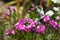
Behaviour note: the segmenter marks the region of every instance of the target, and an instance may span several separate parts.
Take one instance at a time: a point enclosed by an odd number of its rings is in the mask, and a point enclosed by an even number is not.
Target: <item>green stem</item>
[[[1,26],[0,26],[0,40],[4,40],[4,27],[3,29],[4,25],[3,27]]]
[[[4,34],[3,30],[0,30],[0,40],[4,40]]]
[[[19,19],[20,17],[21,16],[19,12],[20,8],[20,0],[16,0],[17,4],[16,5],[18,17]]]

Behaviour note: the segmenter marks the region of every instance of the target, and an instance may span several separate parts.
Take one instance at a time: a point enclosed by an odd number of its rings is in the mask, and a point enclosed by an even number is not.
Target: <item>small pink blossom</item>
[[[12,35],[10,34],[14,35],[15,34],[14,30],[7,29],[6,31],[6,35]]]
[[[44,15],[43,20],[45,22],[49,22],[50,21],[50,17],[46,15]]]
[[[29,13],[33,11],[29,10],[27,12]]]
[[[2,15],[2,19],[6,18],[5,17],[5,15]]]
[[[58,30],[58,23],[53,20],[49,22],[50,25],[57,30]]]
[[[11,30],[11,34],[15,34],[14,30]]]
[[[44,25],[41,24],[37,26],[36,31],[36,32],[44,34],[45,33],[45,29],[46,29]]]
[[[6,7],[12,11],[13,10],[17,11],[16,10],[16,7],[12,6],[11,6]]]
[[[33,7],[31,8],[32,12],[35,8]]]

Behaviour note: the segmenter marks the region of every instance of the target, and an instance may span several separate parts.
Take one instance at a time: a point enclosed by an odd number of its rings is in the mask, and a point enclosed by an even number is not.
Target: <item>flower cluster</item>
[[[50,25],[57,30],[58,30],[58,26],[57,22],[56,22],[53,20],[49,22]]]
[[[35,26],[37,23],[34,21],[32,19],[28,18],[27,19],[21,19],[15,24],[15,28],[20,31],[27,31],[29,32],[34,29],[34,31],[40,33],[44,34],[45,33],[45,26],[41,24],[40,25],[37,25],[37,27]],[[35,28],[35,29],[34,29]]]
[[[18,30],[18,31],[25,31],[25,32],[29,32],[32,31],[32,30],[36,32],[44,34],[45,33],[45,29],[46,29],[45,25],[42,24],[38,24],[39,23],[34,21],[35,21],[29,18],[26,18],[26,19],[19,19],[19,21],[14,26],[16,30]],[[44,15],[44,17],[43,17],[43,22],[50,24],[54,29],[58,30],[58,25],[57,22],[54,21],[54,20],[50,20],[50,17],[46,15]],[[10,30],[10,29],[6,30],[6,33],[7,35],[14,34],[14,30]],[[37,24],[38,24],[38,25]],[[37,25],[37,26],[36,25]],[[35,29],[34,28],[35,28]],[[33,29],[34,29],[34,30]]]
[[[51,27],[52,27],[57,30],[58,30],[58,23],[53,20],[50,20],[50,17],[46,15],[43,17],[43,21],[51,25]]]
[[[2,18],[4,19],[8,16],[9,16],[16,11],[16,7],[13,6],[10,6],[6,7],[6,8],[2,13]]]
[[[24,31],[22,30],[27,31],[32,31],[29,29],[31,29],[35,26],[35,22],[31,19],[30,18],[26,19],[19,19],[19,21],[15,24],[15,28],[20,31],[20,30]]]
[[[19,19],[18,21],[14,26],[15,29],[19,31],[23,31],[27,32],[34,31],[38,33],[44,34],[45,33],[45,29],[46,29],[45,25],[41,23],[39,24],[40,23],[33,21],[35,20],[28,18],[24,18],[26,19]],[[46,15],[44,15],[43,20],[43,22],[50,24],[51,26],[52,27],[57,30],[58,30],[58,23],[53,20],[50,20],[50,17]],[[6,32],[6,34],[11,35],[9,34],[14,34],[14,30],[12,30],[8,29]]]

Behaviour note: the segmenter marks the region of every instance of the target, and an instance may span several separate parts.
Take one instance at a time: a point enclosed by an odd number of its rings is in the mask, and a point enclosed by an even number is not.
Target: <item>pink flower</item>
[[[32,12],[35,8],[33,7],[31,8]]]
[[[50,20],[49,16],[45,15],[43,18],[44,23],[45,22],[49,22]]]
[[[19,19],[19,20],[14,26],[16,29],[20,31],[20,30],[25,31],[26,31],[26,29],[24,25],[23,26],[24,22],[24,19]]]
[[[2,15],[2,19],[6,18],[5,17],[5,15]]]
[[[53,20],[49,22],[50,25],[57,30],[58,28],[58,23]]]
[[[36,8],[32,7],[29,9],[28,10],[27,12],[30,13],[31,12]]]
[[[15,34],[14,30],[11,30],[11,34]]]
[[[12,10],[16,11],[16,7],[12,6],[10,6],[6,7],[12,11],[14,11]]]
[[[13,34],[14,35],[15,34],[14,30],[7,29],[6,31],[6,35],[10,35]]]
[[[44,25],[41,24],[37,26],[36,31],[36,32],[44,34],[45,33],[45,29],[46,29]]]
[[[33,27],[34,27],[35,23],[32,19],[28,18],[26,19],[19,19],[19,21],[15,24],[15,28],[18,30],[30,31]]]
[[[16,25],[18,26],[15,26],[16,29],[20,31],[20,30],[25,31],[26,31],[26,29],[24,25],[20,24]]]
[[[33,11],[29,10],[27,12],[29,13]]]

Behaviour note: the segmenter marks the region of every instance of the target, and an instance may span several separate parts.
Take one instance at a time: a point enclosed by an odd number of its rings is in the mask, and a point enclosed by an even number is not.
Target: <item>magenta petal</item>
[[[14,30],[11,30],[11,32],[14,36],[15,33]]]
[[[41,24],[37,26],[36,31],[36,32],[44,34],[45,33],[45,29],[46,29],[44,25]]]
[[[50,17],[46,15],[44,15],[43,20],[45,22],[49,22],[50,21]]]
[[[53,20],[49,22],[50,25],[57,30],[58,30],[58,23]]]

